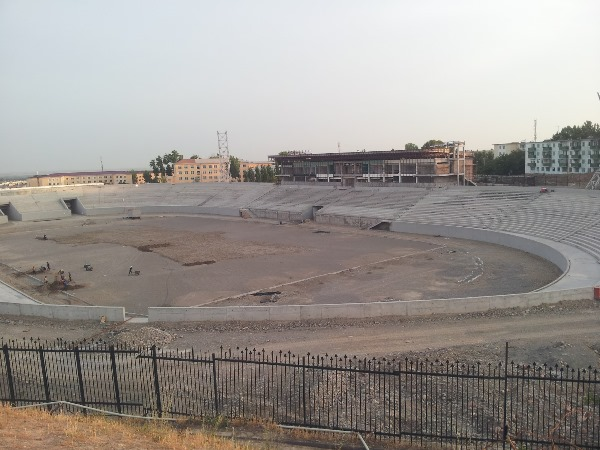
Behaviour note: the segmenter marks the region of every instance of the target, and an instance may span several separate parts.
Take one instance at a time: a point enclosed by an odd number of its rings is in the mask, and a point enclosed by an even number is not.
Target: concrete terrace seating
[[[334,191],[334,187],[326,186],[276,186],[259,197],[250,202],[247,207],[255,217],[279,220],[294,221],[298,221],[312,217],[312,211],[314,206],[321,205],[330,194]]]
[[[30,221],[37,220],[48,220],[59,219],[70,216],[71,212],[57,193],[45,193],[41,194],[21,195],[13,197],[10,201],[9,217],[12,220]]]
[[[328,222],[325,217],[332,216],[346,216],[368,218],[374,219],[374,221],[387,220],[393,220],[399,215],[399,211],[404,211],[413,206],[420,200],[428,194],[427,190],[415,188],[360,188],[356,190],[341,191],[343,195],[337,198],[332,202],[327,202],[325,206],[319,211],[316,218],[317,222]]]
[[[83,206],[82,214],[126,214],[127,209],[137,208],[145,213],[204,214],[239,215],[243,209],[260,218],[296,221],[311,218],[320,223],[338,224],[362,227],[370,227],[382,221],[393,221],[410,224],[425,224],[490,230],[546,239],[581,249],[600,261],[600,192],[560,188],[548,193],[540,193],[539,188],[491,187],[455,187],[435,188],[358,186],[354,188],[344,188],[334,185],[285,185],[279,186],[263,183],[192,183],[188,184],[124,185],[110,185],[68,186],[36,189],[18,189],[0,194],[1,204],[10,204],[8,220],[41,220],[58,219],[70,216],[71,212],[64,202],[77,198]]]
[[[229,183],[223,188],[219,189],[214,195],[201,204],[201,206],[237,207],[241,208],[274,189],[273,184],[253,183],[252,189],[248,189],[248,183]]]
[[[470,227],[487,229],[491,227],[504,216],[523,207],[531,201],[537,194],[531,191],[478,189],[460,187],[434,190],[413,207],[402,212],[395,218],[399,221],[413,223],[427,223],[439,225]]]

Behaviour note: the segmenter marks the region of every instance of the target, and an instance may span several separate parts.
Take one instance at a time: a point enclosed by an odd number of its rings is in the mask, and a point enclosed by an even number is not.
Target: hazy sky
[[[100,170],[100,157],[106,170],[147,168],[150,159],[176,149],[187,157],[195,153],[206,158],[217,151],[217,131],[228,131],[230,153],[242,159],[260,160],[284,150],[308,150],[316,153],[341,151],[402,149],[408,141],[420,146],[429,139],[464,140],[468,149],[489,149],[495,143],[533,139],[535,118],[538,140],[549,138],[560,127],[600,121],[600,102],[595,92],[600,91],[600,0],[541,1],[425,0],[421,1],[281,0],[211,1],[189,0],[0,0],[0,149],[3,164],[0,173],[71,170]]]

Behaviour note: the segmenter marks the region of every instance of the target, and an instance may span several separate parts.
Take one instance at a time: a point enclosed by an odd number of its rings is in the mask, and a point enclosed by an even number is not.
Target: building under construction
[[[383,183],[418,184],[447,184],[456,185],[469,184],[473,177],[473,155],[471,151],[465,151],[463,142],[456,141],[421,150],[398,150],[369,152],[363,151],[354,152],[315,154],[304,152],[286,152],[268,157],[275,162],[281,181],[291,181],[340,182],[345,186],[352,186],[358,183],[378,182]]]

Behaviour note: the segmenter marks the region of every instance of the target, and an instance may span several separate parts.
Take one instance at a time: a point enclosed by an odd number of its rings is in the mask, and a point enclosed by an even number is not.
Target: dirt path
[[[572,367],[600,367],[600,305],[592,300],[526,309],[515,309],[477,314],[408,318],[391,317],[365,320],[337,320],[298,322],[248,322],[203,324],[199,323],[155,324],[106,324],[83,322],[70,323],[36,319],[0,317],[0,337],[7,339],[39,338],[46,341],[61,338],[69,341],[100,339],[121,342],[131,345],[146,345],[154,343],[162,347],[183,349],[194,348],[196,352],[219,352],[220,348],[245,348],[272,351],[289,351],[296,354],[320,354],[394,358],[415,357],[446,360],[493,362],[504,359],[505,341],[510,343],[509,355],[511,360],[520,363],[568,364]]]

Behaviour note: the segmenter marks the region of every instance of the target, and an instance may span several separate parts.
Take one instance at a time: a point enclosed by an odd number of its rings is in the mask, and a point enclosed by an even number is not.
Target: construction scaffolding
[[[268,156],[277,165],[280,175],[284,180],[291,181],[339,182],[350,187],[356,184],[373,182],[411,184],[449,184],[464,185],[471,182],[473,175],[473,152],[466,151],[462,141],[452,141],[444,144],[421,150],[399,150],[368,152],[364,151],[339,153],[314,154],[307,152],[289,152],[283,155]]]

